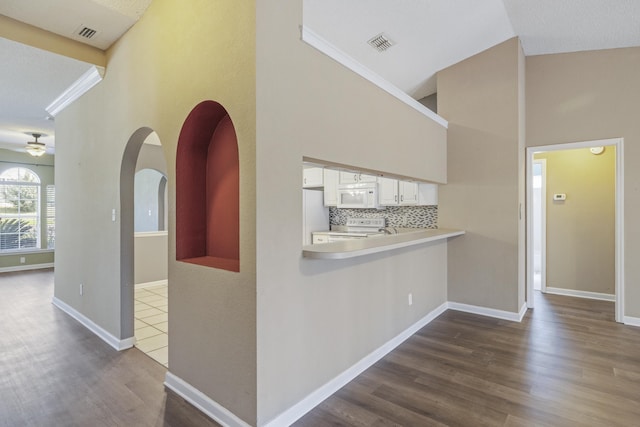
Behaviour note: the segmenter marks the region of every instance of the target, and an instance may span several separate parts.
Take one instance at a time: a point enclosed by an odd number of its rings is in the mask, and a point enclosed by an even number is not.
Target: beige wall
[[[146,232],[142,233],[135,233],[135,284],[141,284],[160,281],[167,280],[168,237],[166,232]]]
[[[169,185],[169,328],[170,332],[169,361],[172,372],[249,423],[256,419],[255,220],[255,6],[253,1],[211,0],[191,0],[188,5],[168,0],[155,0],[140,21],[107,52],[108,64],[104,80],[56,117],[56,132],[58,200],[58,252],[55,275],[55,295],[118,338],[130,338],[120,335],[120,297],[133,284],[120,284],[120,170],[127,141],[139,129],[147,126],[158,133],[166,159]],[[193,107],[207,98],[220,102],[230,114],[238,136],[240,164],[241,265],[239,274],[175,261],[175,168],[176,146],[182,124]],[[84,283],[84,297],[78,294],[78,283]],[[117,222],[111,222],[112,208],[117,210]]]
[[[448,299],[451,301],[513,312],[518,312],[524,302],[524,288],[522,260],[518,253],[523,249],[520,236],[523,232],[523,221],[519,221],[519,205],[522,201],[521,182],[523,178],[523,121],[522,108],[523,56],[518,40],[514,38],[459,63],[438,73],[438,111],[449,123],[448,152],[448,184],[439,187],[439,226],[467,230],[465,235],[451,240],[448,247]]]
[[[302,156],[429,180],[442,181],[446,179],[446,130],[300,40],[299,26],[302,22],[302,0],[288,1],[265,0],[257,3],[257,197],[258,345],[258,424],[264,424],[308,395],[446,301],[446,242],[441,242],[351,259],[332,261],[312,260],[301,258],[302,225],[300,181]],[[411,291],[414,303],[409,308],[406,297]]]
[[[41,207],[40,211],[41,221],[41,231],[40,235],[42,251],[28,251],[27,253],[7,254],[0,254],[0,269],[11,269],[42,264],[52,264],[54,261],[54,250],[47,250],[46,205],[46,187],[49,185],[54,185],[54,155],[45,154],[42,157],[36,158],[24,152],[17,152],[12,150],[0,149],[0,174],[8,169],[15,167],[25,167],[30,169],[36,173],[40,178],[41,182]],[[24,257],[25,263],[19,261]]]
[[[85,44],[18,21],[0,14],[0,36],[7,39],[72,58],[98,66],[104,67],[106,63],[106,56],[103,50]]]
[[[640,169],[636,166],[640,161],[640,129],[638,122],[640,91],[640,80],[637,72],[640,68],[640,48],[620,49],[528,57],[526,62],[527,84],[527,146],[535,146],[620,137],[624,138],[624,204],[625,230],[624,234],[625,254],[625,316],[640,317],[640,265],[636,260],[640,251],[640,223],[634,219],[640,218],[640,197],[635,189],[640,188]]]
[[[534,159],[546,159],[546,245],[547,271],[546,286],[551,287],[611,294],[615,292],[615,147],[606,147],[604,154],[593,155],[588,148],[547,152],[536,154]],[[555,193],[563,193],[567,195],[566,201],[552,201]]]

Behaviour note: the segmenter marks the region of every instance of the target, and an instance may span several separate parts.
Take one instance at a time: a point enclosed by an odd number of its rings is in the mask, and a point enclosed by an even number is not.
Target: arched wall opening
[[[120,177],[120,285],[121,289],[120,298],[121,311],[120,316],[121,338],[125,339],[134,337],[134,298],[135,276],[135,221],[134,217],[135,205],[135,197],[134,188],[136,167],[140,151],[144,142],[153,132],[152,128],[142,127],[132,134],[127,143],[123,156]]]
[[[183,125],[178,142],[176,164],[176,260],[230,271],[239,272],[240,261],[239,234],[239,165],[237,136],[231,119],[223,106],[213,101],[204,101],[197,105],[188,116]]]

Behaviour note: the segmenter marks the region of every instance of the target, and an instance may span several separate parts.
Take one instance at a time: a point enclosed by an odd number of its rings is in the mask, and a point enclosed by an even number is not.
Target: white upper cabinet
[[[378,177],[379,205],[384,206],[412,205],[429,206],[438,204],[438,184],[407,182],[389,178]]]
[[[432,206],[434,205],[438,205],[438,186],[439,185],[435,184],[419,183],[418,205],[428,205]]]
[[[338,198],[337,189],[339,177],[339,172],[336,170],[328,169],[324,169],[324,206],[337,206]]]
[[[377,182],[377,178],[376,176],[364,174],[356,172],[340,171],[339,182],[341,184],[351,184],[364,183]]]
[[[399,205],[418,205],[418,183],[405,181],[399,181]]]
[[[307,168],[303,168],[303,188],[323,187],[323,168],[319,167],[311,167]]]
[[[383,206],[389,206],[398,205],[399,201],[398,185],[398,181],[395,179],[380,177],[378,179],[378,184],[379,204]]]

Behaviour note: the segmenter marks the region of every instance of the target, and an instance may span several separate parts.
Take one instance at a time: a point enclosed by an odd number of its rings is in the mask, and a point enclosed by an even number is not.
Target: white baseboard
[[[287,426],[292,424],[385,356],[399,345],[448,309],[462,311],[512,321],[521,321],[527,310],[526,302],[517,313],[457,303],[445,302],[399,334],[326,383],[267,423],[262,426],[267,427],[274,427]],[[165,386],[181,396],[208,416],[224,426],[249,426],[245,422],[191,385],[168,371],[165,380]]]
[[[53,268],[55,263],[41,263],[43,264],[38,264],[22,265],[7,267],[0,268],[0,273],[11,272],[24,271],[42,269]]]
[[[76,320],[99,337],[113,348],[119,351],[133,347],[135,343],[135,337],[133,337],[121,340],[117,338],[69,305],[57,298],[53,297],[52,303],[57,307]]]
[[[185,381],[168,371],[165,377],[165,386],[183,398],[215,421],[226,427],[248,427],[251,426],[230,411],[213,400]]]
[[[518,322],[522,322],[523,319],[528,309],[528,307],[526,301],[525,301],[522,306],[518,314]]]
[[[161,280],[157,281],[147,282],[136,284],[134,286],[135,289],[141,289],[158,286],[167,285],[168,285],[168,281],[166,278],[165,280]]]
[[[546,293],[558,295],[570,296],[575,297],[608,301],[615,302],[615,295],[595,292],[567,289],[546,286]]]
[[[518,313],[478,306],[453,302],[448,302],[448,308],[452,310],[460,311],[490,317],[517,322],[521,322],[526,312],[527,308],[525,302]]]
[[[395,348],[441,314],[447,309],[447,303],[443,303],[424,317],[399,334],[337,376],[279,415],[264,425],[266,427],[277,427],[290,425],[337,391],[364,371],[378,361]]]
[[[626,325],[640,327],[640,318],[636,317],[624,316],[623,321],[624,324]]]

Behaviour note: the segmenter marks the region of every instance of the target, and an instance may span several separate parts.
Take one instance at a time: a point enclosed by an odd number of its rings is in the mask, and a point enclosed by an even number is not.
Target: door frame
[[[541,188],[541,231],[540,229],[541,237],[541,292],[546,293],[546,204],[547,206],[546,197],[546,159],[532,159],[532,165],[536,163],[541,165],[541,179],[542,183]],[[530,271],[532,283],[533,283],[533,258]],[[532,237],[533,235],[533,221],[531,221],[532,227]],[[533,209],[533,200],[531,206]],[[533,237],[531,241],[533,243]],[[532,257],[533,255],[533,249],[532,251]],[[533,187],[533,182],[531,188]],[[532,172],[533,168],[531,168]]]
[[[532,205],[532,199],[533,177],[532,170],[534,154],[540,152],[556,151],[603,146],[612,146],[616,147],[615,172],[615,320],[624,324],[624,303],[625,299],[624,262],[624,144],[623,138],[607,139],[538,146],[527,147],[526,152],[526,259],[527,267],[526,282],[526,299],[528,308],[534,308],[533,287],[533,276],[532,219],[533,212]]]

